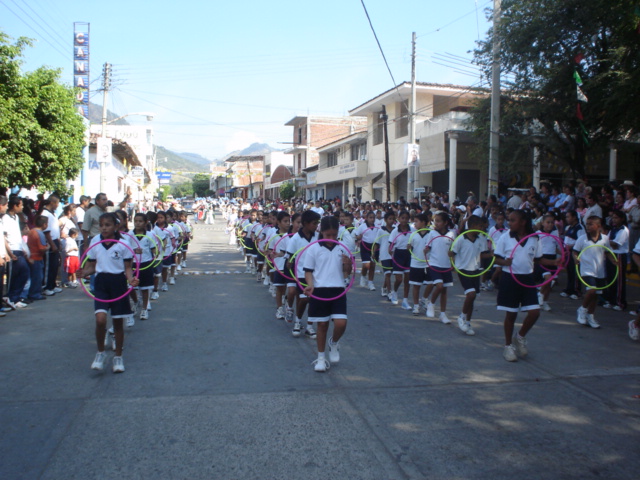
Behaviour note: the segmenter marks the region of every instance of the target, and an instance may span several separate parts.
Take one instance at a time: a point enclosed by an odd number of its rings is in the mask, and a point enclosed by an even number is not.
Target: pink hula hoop
[[[389,247],[389,250],[393,251],[393,245],[394,247],[396,240],[402,235],[412,234],[411,230],[410,230],[406,232],[399,232],[391,243]],[[392,261],[399,269],[404,271],[404,273],[408,273],[410,267],[405,267],[399,264],[395,259],[393,253],[391,255],[391,259]]]
[[[350,251],[347,246],[340,242],[336,240],[330,239],[320,239],[313,242],[309,243],[298,255],[295,261],[294,269],[297,271],[298,264],[301,257],[304,252],[311,246],[317,243],[324,242],[328,242],[336,244],[343,247],[349,255],[352,263],[352,267],[355,271],[356,264],[355,257]],[[340,294],[334,297],[330,298],[324,298],[318,297],[312,294],[308,297],[321,301],[332,301],[340,298],[346,294],[350,290],[353,285],[356,275],[352,275],[349,285],[345,287],[344,291]],[[304,288],[300,281],[296,278],[294,278],[297,284],[304,290]]]
[[[295,280],[295,279],[286,275],[278,268],[274,257],[273,264],[274,266],[276,271],[281,275],[288,280]],[[275,252],[278,245],[283,239],[293,236],[296,233],[290,233],[285,235],[284,235],[277,241],[272,250]]]
[[[86,259],[86,258],[89,251],[93,248],[100,244],[105,243],[119,243],[125,246],[132,254],[133,258],[136,262],[135,274],[135,278],[139,278],[140,267],[140,263],[136,256],[134,250],[128,245],[124,242],[114,239],[103,239],[90,246],[84,253],[80,261],[81,267]],[[124,298],[130,294],[134,287],[130,286],[128,290],[122,295],[114,299],[106,299],[108,300],[99,299],[92,295],[87,289],[83,282],[81,280],[80,284],[85,293],[91,298],[96,301],[104,303],[108,303],[115,302]]]
[[[426,268],[428,268],[436,272],[441,273],[446,273],[451,271],[454,269],[453,264],[451,268],[450,268],[442,270],[435,268],[426,260],[426,264]],[[431,239],[427,245],[430,248],[431,243],[436,239],[444,237],[445,238],[449,238],[452,242],[456,239],[452,239],[446,235],[440,235]],[[426,255],[425,254],[425,259],[426,259]]]
[[[363,246],[366,250],[371,251],[371,248],[366,247],[366,241],[365,243],[363,239],[364,237],[364,233],[367,231],[380,228],[375,226],[371,227],[370,227],[366,229],[366,230],[362,232],[362,238],[360,241],[361,246]]]
[[[540,235],[553,237],[558,243],[561,247],[562,251],[562,264],[565,260],[565,252],[562,241],[559,237],[543,232],[535,232],[524,237],[517,243],[513,249],[509,258],[512,259],[519,245],[521,247],[521,243],[527,240],[531,237],[539,237]],[[559,274],[562,268],[558,268],[548,279],[537,285],[527,285],[518,280],[516,276],[512,270],[512,264],[509,267],[509,272],[516,283],[523,287],[528,288],[539,288],[553,281]]]

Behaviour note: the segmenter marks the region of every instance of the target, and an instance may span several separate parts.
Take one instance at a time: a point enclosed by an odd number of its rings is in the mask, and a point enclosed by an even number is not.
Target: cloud
[[[227,141],[225,144],[225,148],[227,152],[231,152],[244,149],[254,143],[261,143],[261,139],[254,133],[245,131],[240,131],[234,133]]]

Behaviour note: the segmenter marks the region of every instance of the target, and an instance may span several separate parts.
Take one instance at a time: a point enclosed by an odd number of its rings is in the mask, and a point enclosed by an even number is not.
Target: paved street
[[[189,272],[223,272],[179,277],[177,284],[153,304],[149,321],[139,322],[125,334],[125,374],[89,370],[95,351],[93,304],[80,290],[71,290],[0,319],[0,450],[0,479],[131,479],[494,479],[635,479],[639,477],[640,431],[640,345],[631,342],[625,333],[630,314],[599,310],[596,316],[604,326],[598,331],[578,326],[574,320],[577,302],[552,295],[552,312],[543,315],[529,337],[530,357],[513,364],[502,360],[502,315],[496,312],[494,295],[482,294],[476,304],[475,337],[467,337],[456,328],[393,307],[378,294],[356,287],[349,293],[349,325],[341,347],[342,360],[325,374],[314,373],[315,341],[290,336],[288,324],[275,319],[273,301],[266,288],[247,275],[232,273],[244,269],[240,255],[229,246],[222,225],[197,225],[189,256]],[[450,292],[449,317],[456,318],[462,293],[457,283]]]

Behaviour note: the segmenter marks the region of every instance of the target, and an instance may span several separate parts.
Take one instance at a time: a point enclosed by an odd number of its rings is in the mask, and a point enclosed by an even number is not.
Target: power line
[[[52,33],[52,39],[55,34],[61,42],[61,44],[59,45],[67,46],[67,40],[66,40],[59,34],[57,30],[50,26],[48,22],[41,17],[36,10],[35,10],[27,3],[23,0],[23,3],[42,21],[49,29]],[[16,4],[16,0],[12,0],[15,2]]]
[[[476,2],[476,8],[453,20],[438,28],[434,30],[418,36],[417,38],[420,38],[424,36],[439,32],[443,29],[463,19],[472,14],[477,13],[478,6]],[[490,4],[494,0],[489,0],[482,5],[481,8],[486,6]]]
[[[390,68],[383,50],[380,43],[365,5],[364,0],[360,0],[362,5],[369,23],[369,24],[374,36],[388,71],[391,77],[394,86],[397,86],[397,84],[392,73]]]

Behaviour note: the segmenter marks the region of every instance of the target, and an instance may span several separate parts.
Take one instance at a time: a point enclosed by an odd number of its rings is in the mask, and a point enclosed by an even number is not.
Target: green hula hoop
[[[379,239],[380,239],[386,236],[389,236],[389,232],[388,234],[387,232],[382,234],[377,237],[376,238],[372,244],[372,248],[371,246],[372,252],[375,248],[375,246]],[[380,262],[376,261],[374,256],[372,256],[372,258],[375,264],[379,266],[384,271],[385,269],[389,270],[393,270],[393,266],[389,267],[384,267]]]
[[[619,275],[619,267],[617,263],[618,259],[615,253],[608,247],[604,245],[594,244],[588,246],[580,252],[578,256],[579,261],[581,256],[587,249],[594,247],[599,247],[603,248],[607,251],[613,256],[616,261],[616,272],[612,281],[608,285],[601,287],[595,289],[596,290],[604,290],[612,286],[616,281]],[[579,264],[576,264],[575,269],[576,267],[577,276],[583,285],[590,289],[594,289],[593,286],[586,283],[582,277],[579,270]]]
[[[428,232],[432,230],[428,228],[423,228],[415,231],[409,236],[408,242],[408,246],[410,246],[412,237],[417,233],[422,231],[426,231]],[[426,259],[421,259],[415,255],[414,255],[413,251],[410,247],[409,249],[410,255],[416,260],[423,263],[427,263]]]
[[[145,237],[151,240],[153,243],[155,247],[156,252],[160,252],[156,241],[151,237],[145,234],[135,234],[134,233],[135,237],[140,238]],[[148,269],[148,268],[158,266],[153,264],[158,260],[156,258],[157,254],[154,256],[154,260],[149,263],[146,267],[140,268],[140,272],[141,271]]]
[[[456,267],[455,262],[453,257],[450,257],[451,264],[455,271],[460,275],[465,277],[472,278],[478,277],[482,275],[491,270],[495,262],[496,257],[493,255],[490,265],[485,269],[476,274],[464,274]],[[487,237],[491,242],[495,251],[495,242],[487,232],[480,230],[470,229],[472,230],[467,230],[458,235],[451,244],[450,251],[452,251],[455,244],[458,239],[462,237],[465,233],[475,232],[479,233]]]
[[[304,249],[309,245],[305,245],[299,249],[288,259],[288,263],[292,263],[293,262],[295,264],[294,260],[297,255]],[[293,272],[289,266],[288,271],[292,278],[298,278],[297,276],[297,272]],[[304,286],[305,287],[309,286],[300,280],[300,284]]]

